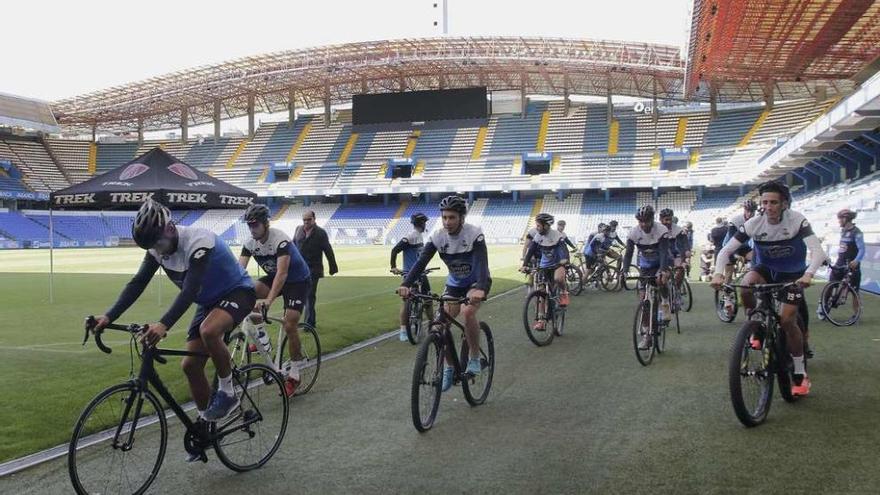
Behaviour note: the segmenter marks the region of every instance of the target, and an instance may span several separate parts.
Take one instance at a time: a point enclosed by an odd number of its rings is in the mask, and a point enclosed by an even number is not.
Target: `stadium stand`
[[[12,162],[24,175],[23,181],[34,191],[47,192],[67,187],[70,183],[48,153],[45,147],[39,142],[29,140],[3,139],[0,143],[0,159],[6,159]]]

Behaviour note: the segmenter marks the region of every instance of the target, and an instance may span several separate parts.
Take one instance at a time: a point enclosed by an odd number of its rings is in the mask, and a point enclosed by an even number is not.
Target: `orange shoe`
[[[287,377],[284,383],[285,393],[288,397],[292,397],[295,393],[297,388],[300,383],[300,380],[295,380],[291,377]]]
[[[254,353],[257,352],[257,348],[255,344],[251,343],[247,346],[248,352]]]
[[[761,350],[763,345],[763,343],[761,339],[754,335],[753,334],[750,338],[750,345],[753,350]]]
[[[805,396],[809,394],[811,386],[811,381],[807,375],[803,375],[803,377],[798,385],[796,377],[793,381],[791,391],[793,396]]]
[[[536,321],[533,327],[534,330],[539,331],[544,331],[545,329],[545,321],[543,320],[539,320],[537,321]]]
[[[562,307],[566,307],[568,306],[570,301],[568,292],[563,292],[560,296],[559,301],[559,305]]]

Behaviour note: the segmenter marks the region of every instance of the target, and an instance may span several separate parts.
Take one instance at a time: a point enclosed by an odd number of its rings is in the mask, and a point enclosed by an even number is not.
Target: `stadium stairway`
[[[226,163],[224,168],[233,168],[237,160],[241,155],[244,151],[249,143],[249,139],[243,139],[237,147]]]

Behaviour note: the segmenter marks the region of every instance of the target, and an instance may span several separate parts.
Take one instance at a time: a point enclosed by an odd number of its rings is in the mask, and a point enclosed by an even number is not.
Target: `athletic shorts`
[[[474,288],[474,286],[462,287],[458,287],[446,285],[443,295],[452,297],[461,298],[466,296],[470,290]],[[485,298],[488,298],[489,293],[491,289],[492,281],[491,276],[488,280],[487,287],[485,291]]]
[[[802,277],[805,272],[780,272],[772,270],[763,265],[757,265],[752,267],[751,271],[757,272],[768,284],[787,283],[795,281]],[[782,291],[777,293],[777,297],[784,303],[794,305],[800,305],[804,298],[803,289],[795,285],[789,287]]]
[[[302,313],[307,297],[311,283],[311,279],[307,279],[297,282],[286,282],[282,289],[281,294],[284,303],[284,309],[290,309]],[[260,278],[258,281],[270,288],[275,277],[267,275]]]
[[[846,265],[838,266],[836,265],[831,267],[829,279],[830,282],[841,281],[846,273],[847,267]],[[859,292],[861,279],[861,271],[859,267],[851,273],[850,283],[855,292]]]
[[[243,288],[234,289],[221,297],[215,302],[210,305],[201,305],[197,306],[196,313],[188,328],[187,341],[196,340],[200,338],[200,326],[210,312],[215,309],[220,309],[228,313],[233,318],[233,326],[227,330],[230,331],[241,323],[252,311],[256,302],[256,295],[253,288]]]

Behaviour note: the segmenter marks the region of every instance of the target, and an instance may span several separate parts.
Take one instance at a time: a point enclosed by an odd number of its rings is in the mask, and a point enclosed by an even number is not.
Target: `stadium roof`
[[[215,102],[220,101],[222,119],[247,115],[250,97],[257,112],[277,112],[287,109],[292,91],[296,109],[323,106],[326,96],[332,105],[348,102],[353,94],[487,85],[490,91],[526,88],[529,94],[562,95],[566,93],[605,96],[610,86],[612,94],[637,97],[682,98],[685,64],[678,47],[643,43],[535,37],[444,37],[351,43],[270,53],[189,69],[54,102],[52,106],[59,123],[69,129],[87,130],[93,127],[113,132],[135,131],[141,118],[144,131],[180,128],[183,108],[190,126],[213,122]]]
[[[734,0],[695,0],[689,46],[686,94],[690,97],[707,95],[711,85],[723,100],[760,99],[771,91],[776,99],[814,97],[818,88],[825,88],[828,97],[849,93],[859,80],[858,73],[880,57],[880,3],[873,0],[784,0],[762,1]]]
[[[0,93],[0,125],[18,128],[31,129],[48,133],[59,133],[59,127],[47,102],[39,100]]]

